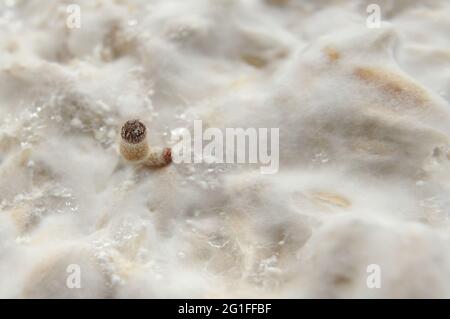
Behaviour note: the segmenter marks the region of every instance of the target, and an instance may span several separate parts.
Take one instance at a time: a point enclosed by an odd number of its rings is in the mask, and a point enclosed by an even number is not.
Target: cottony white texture
[[[372,1],[229,0],[29,1],[0,1],[0,298],[81,298],[340,297],[450,297],[450,104],[450,2],[445,0],[377,1],[381,10],[381,28],[367,28],[367,8]],[[280,166],[278,174],[262,175],[256,165],[173,164],[157,171],[124,163],[117,150],[121,123],[134,117],[146,122],[151,145],[175,145],[184,129],[192,130],[193,120],[202,120],[204,127],[229,128],[280,128]],[[67,28],[67,8],[73,2],[81,7],[81,28]],[[81,289],[66,287],[69,265],[80,265]],[[381,288],[367,287],[368,266],[374,264],[381,268]]]

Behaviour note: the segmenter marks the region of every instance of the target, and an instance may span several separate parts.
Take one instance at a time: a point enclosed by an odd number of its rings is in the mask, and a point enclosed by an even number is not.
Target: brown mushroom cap
[[[137,119],[135,120],[130,120],[124,123],[121,130],[121,135],[122,139],[129,143],[134,144],[135,144],[139,143],[145,139],[146,133],[146,128],[144,124],[138,120]]]

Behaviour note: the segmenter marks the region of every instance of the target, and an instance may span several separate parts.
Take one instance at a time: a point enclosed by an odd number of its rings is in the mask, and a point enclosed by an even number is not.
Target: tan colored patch
[[[341,56],[340,52],[336,49],[332,47],[325,47],[324,50],[324,52],[330,61],[331,62],[337,62],[341,57]]]
[[[99,230],[107,226],[110,217],[108,213],[104,213],[99,219],[97,222],[96,226],[96,230]]]
[[[347,208],[351,206],[351,201],[343,196],[335,193],[327,192],[314,192],[311,194],[315,200],[319,202],[329,204],[340,207]]]
[[[271,5],[282,6],[287,4],[290,0],[266,0],[267,3]]]
[[[139,161],[143,160],[147,157],[149,150],[147,142],[147,140],[146,139],[141,142],[137,144],[135,144],[127,143],[122,140],[121,139],[120,146],[120,152],[125,159],[129,161]]]
[[[352,149],[358,152],[373,154],[380,155],[389,155],[394,153],[395,151],[395,147],[390,144],[384,143],[383,141],[373,140],[368,139],[363,137],[359,138],[357,138],[352,144]]]
[[[418,105],[423,106],[428,99],[427,94],[422,88],[401,75],[387,70],[377,68],[377,69],[369,67],[357,67],[354,71],[354,75],[359,79],[369,84],[377,85],[386,93],[396,96],[400,96],[412,99]]]
[[[232,82],[230,86],[231,89],[240,89],[242,88],[249,83],[251,79],[250,77],[242,76]],[[228,89],[227,87],[227,91],[228,93]]]
[[[23,234],[27,232],[36,226],[39,221],[39,219],[37,216],[30,213],[31,208],[27,205],[22,205],[12,209],[10,212],[10,215],[16,227],[18,232],[21,234]]]
[[[241,59],[248,64],[254,67],[258,68],[262,68],[266,66],[267,65],[267,61],[263,58],[259,56],[251,54],[243,54],[242,56],[241,54]]]
[[[36,259],[30,267],[29,271],[26,275],[21,293],[18,298],[31,298],[42,299],[57,298],[68,299],[113,298],[115,290],[108,287],[109,280],[108,276],[99,265],[92,260],[90,251],[86,248],[78,246],[74,246],[68,247],[67,245],[63,248],[58,248],[52,251],[45,252],[45,255],[41,254],[41,258]],[[69,275],[68,268],[71,264],[78,265],[81,270],[81,287],[74,289],[69,289],[67,285],[67,279]]]
[[[6,48],[5,48],[8,53],[16,53],[19,49],[20,47],[18,42],[16,41],[11,41],[6,44]]]
[[[26,166],[30,159],[31,153],[31,149],[23,149],[18,156],[18,160],[19,166],[24,167]]]

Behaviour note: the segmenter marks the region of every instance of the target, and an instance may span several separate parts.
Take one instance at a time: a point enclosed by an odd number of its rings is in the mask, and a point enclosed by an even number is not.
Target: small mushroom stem
[[[121,131],[120,152],[124,159],[151,167],[159,167],[167,165],[172,162],[171,151],[169,148],[159,149],[160,148],[151,149],[148,144],[147,135],[147,130],[144,124],[138,120],[128,120],[122,127]]]

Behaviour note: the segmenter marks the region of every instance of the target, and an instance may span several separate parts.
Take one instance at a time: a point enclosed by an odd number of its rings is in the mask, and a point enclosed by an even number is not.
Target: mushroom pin
[[[144,124],[138,120],[128,120],[122,127],[121,131],[120,152],[124,159],[128,161],[145,165],[151,167],[159,167],[167,165],[172,162],[171,149],[169,148],[150,148],[147,139],[147,130]]]

